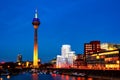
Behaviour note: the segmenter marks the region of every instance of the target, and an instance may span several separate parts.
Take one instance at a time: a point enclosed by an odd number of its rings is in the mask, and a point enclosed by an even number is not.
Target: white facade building
[[[106,43],[102,43],[101,45],[101,49],[104,50],[113,50],[118,49],[114,46],[115,44]]]
[[[75,53],[74,51],[71,51],[71,46],[69,45],[62,45],[61,51],[61,55],[57,55],[56,67],[61,68],[65,68],[72,67],[73,66],[73,62],[76,58]]]

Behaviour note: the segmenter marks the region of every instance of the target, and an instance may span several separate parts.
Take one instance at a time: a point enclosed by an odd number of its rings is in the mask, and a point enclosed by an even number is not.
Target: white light
[[[38,13],[36,8],[35,13],[35,18],[38,18]]]
[[[10,75],[7,75],[7,79],[10,79]]]

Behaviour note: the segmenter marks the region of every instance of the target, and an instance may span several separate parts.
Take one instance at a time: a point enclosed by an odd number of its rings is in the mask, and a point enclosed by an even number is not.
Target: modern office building
[[[66,68],[73,67],[73,63],[76,58],[75,53],[74,51],[71,51],[71,46],[69,45],[62,45],[61,51],[61,55],[57,55],[56,66],[58,68]]]
[[[34,68],[38,68],[38,33],[37,35],[39,24],[40,26],[40,20],[39,20],[37,11],[36,9],[35,17],[33,19],[32,23],[34,27],[34,45],[33,58],[33,66]]]
[[[87,65],[89,68],[96,69],[119,69],[120,67],[120,50],[118,49],[116,50],[111,50],[100,52],[96,52],[95,54],[89,55],[86,57]]]

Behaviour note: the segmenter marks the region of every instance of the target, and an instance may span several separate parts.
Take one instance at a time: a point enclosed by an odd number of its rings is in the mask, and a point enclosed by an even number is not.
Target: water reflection
[[[3,80],[3,78],[0,78],[0,80]]]
[[[92,80],[94,79],[89,77],[88,80]]]
[[[78,77],[66,75],[58,75],[54,76],[51,77],[54,77],[54,80],[93,80],[93,78],[89,77],[85,78],[87,77]]]
[[[94,80],[91,78],[79,77],[72,76],[66,75],[60,75],[52,74],[53,79],[56,80]]]
[[[78,77],[66,75],[52,74],[53,75],[49,74],[44,74],[32,73],[34,74],[29,73],[25,73],[23,74],[24,73],[16,75],[12,75],[8,76],[10,75],[6,76],[0,76],[0,80],[26,80],[24,79],[29,80],[111,80],[109,79],[98,78],[86,77]],[[116,79],[112,78],[112,80],[120,80],[120,79]]]
[[[77,79],[77,80],[81,80],[79,76]]]
[[[10,79],[10,75],[7,75],[7,79]]]
[[[66,80],[69,80],[69,76],[67,74],[66,76]]]
[[[32,76],[32,80],[40,80],[38,78],[38,74],[37,73],[33,73]]]

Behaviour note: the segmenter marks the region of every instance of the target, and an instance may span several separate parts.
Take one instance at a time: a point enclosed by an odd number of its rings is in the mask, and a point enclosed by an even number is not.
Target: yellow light
[[[38,45],[36,43],[34,46],[34,53],[33,60],[34,58],[33,63],[34,68],[38,68]]]
[[[119,64],[119,61],[117,59],[116,63]]]
[[[100,56],[98,55],[97,54],[96,59],[100,59]]]
[[[112,52],[107,52],[99,53],[99,56],[100,55],[104,55],[115,54],[119,54],[119,51],[110,51]],[[92,54],[94,55],[90,55],[93,56],[97,56],[98,54]]]
[[[29,66],[29,62],[27,61],[26,63],[26,67],[28,67]]]
[[[108,50],[114,50],[118,48],[113,47],[109,47]]]
[[[119,68],[119,65],[117,64],[106,64],[105,67],[108,68],[113,68],[114,69],[115,68]]]
[[[20,66],[21,64],[19,61],[18,65]]]

